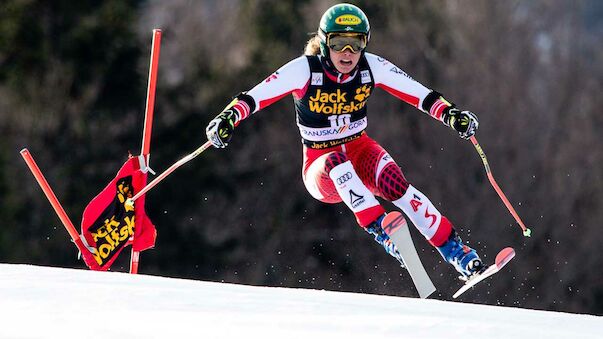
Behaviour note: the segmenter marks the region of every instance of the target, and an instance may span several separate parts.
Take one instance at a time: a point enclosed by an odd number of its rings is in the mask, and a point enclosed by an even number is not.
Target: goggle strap
[[[328,40],[328,34],[327,34],[323,31],[320,29],[319,29],[317,34],[321,40],[326,43]]]

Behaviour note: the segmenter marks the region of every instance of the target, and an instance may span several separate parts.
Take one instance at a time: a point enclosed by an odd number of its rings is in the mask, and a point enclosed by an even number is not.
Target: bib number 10
[[[349,125],[351,122],[351,115],[349,114],[342,114],[338,115],[332,115],[327,118],[330,122],[331,127],[340,127],[345,125]]]

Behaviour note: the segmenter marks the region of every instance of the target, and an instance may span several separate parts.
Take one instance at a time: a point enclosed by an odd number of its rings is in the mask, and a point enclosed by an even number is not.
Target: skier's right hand
[[[236,119],[236,114],[233,108],[228,108],[219,114],[212,120],[210,122],[206,128],[206,135],[208,139],[214,147],[219,148],[225,148],[231,140],[234,130]]]

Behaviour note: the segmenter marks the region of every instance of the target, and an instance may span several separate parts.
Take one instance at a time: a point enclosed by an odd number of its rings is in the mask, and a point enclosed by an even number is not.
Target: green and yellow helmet
[[[320,40],[321,55],[324,57],[328,57],[328,50],[327,41],[330,33],[356,33],[366,35],[366,44],[370,39],[370,25],[367,17],[361,9],[354,5],[345,3],[341,3],[333,6],[326,11],[321,18],[318,33]]]

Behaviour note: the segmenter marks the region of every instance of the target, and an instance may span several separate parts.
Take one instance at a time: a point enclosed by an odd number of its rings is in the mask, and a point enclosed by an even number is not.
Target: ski
[[[405,266],[408,271],[419,294],[420,298],[426,298],[433,293],[436,289],[421,262],[416,250],[410,234],[406,220],[401,213],[393,211],[387,214],[382,222],[382,228],[396,246],[401,256]]]
[[[495,259],[495,263],[487,268],[483,271],[472,276],[453,296],[455,299],[475,285],[498,272],[511,260],[515,257],[515,252],[513,248],[507,247],[500,251],[497,255]]]

